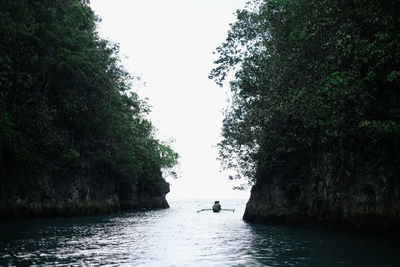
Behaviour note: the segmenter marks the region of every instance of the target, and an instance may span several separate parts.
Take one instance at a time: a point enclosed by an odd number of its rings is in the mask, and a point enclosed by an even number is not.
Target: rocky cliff
[[[169,206],[165,197],[169,190],[169,184],[160,177],[156,180],[157,184],[144,183],[140,182],[136,184],[130,181],[123,181],[114,177],[98,177],[94,178],[76,177],[71,176],[67,179],[63,178],[55,179],[48,177],[37,179],[33,179],[32,183],[27,184],[25,179],[23,183],[6,179],[2,180],[0,186],[0,219],[52,216],[73,216],[114,212],[124,210],[155,209],[168,208]]]
[[[332,228],[340,228],[358,231],[391,232],[399,232],[400,227],[400,180],[383,173],[381,168],[377,167],[358,153],[324,153],[312,160],[305,170],[295,169],[289,165],[277,169],[266,177],[259,179],[252,189],[250,199],[247,204],[243,220],[250,222],[277,224],[293,224],[326,226]]]
[[[97,27],[99,20],[87,1],[78,0],[30,1],[9,0],[0,2],[0,17],[3,18],[0,27],[0,218],[36,216],[68,216],[128,209],[169,207],[165,199],[170,187],[164,180],[161,172],[170,170],[178,164],[178,156],[168,144],[156,138],[156,130],[146,116],[150,111],[148,104],[134,92],[136,77],[127,72],[120,62],[119,47],[111,41],[102,39],[98,33]]]

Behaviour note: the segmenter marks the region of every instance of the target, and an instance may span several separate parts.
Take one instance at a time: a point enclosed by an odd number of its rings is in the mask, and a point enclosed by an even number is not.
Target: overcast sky
[[[232,190],[234,183],[228,179],[228,173],[221,171],[220,163],[216,160],[218,153],[216,146],[220,139],[223,116],[222,111],[226,104],[228,87],[221,88],[208,78],[215,56],[213,52],[226,38],[230,23],[235,21],[234,12],[244,7],[247,0],[104,0],[91,0],[91,7],[102,20],[98,29],[100,36],[120,44],[121,53],[123,64],[131,74],[140,76],[143,82],[134,89],[143,98],[147,98],[152,110],[149,118],[158,130],[158,137],[164,140],[174,139],[173,149],[180,154],[180,177],[176,180],[168,180],[171,184],[171,192],[167,195],[167,199],[182,198],[210,198],[214,199],[233,198],[248,198],[250,192],[236,191]]]

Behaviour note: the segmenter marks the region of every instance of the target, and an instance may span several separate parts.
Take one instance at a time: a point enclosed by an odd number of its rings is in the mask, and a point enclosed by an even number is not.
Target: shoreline
[[[108,214],[117,212],[164,209],[169,208],[169,205],[165,197],[161,197],[157,198],[154,198],[154,201],[135,200],[136,201],[121,201],[115,198],[93,201],[92,200],[86,201],[64,201],[40,202],[31,202],[29,203],[21,201],[10,205],[0,204],[0,220],[4,221],[16,219],[42,218],[61,217],[77,217],[101,214]]]

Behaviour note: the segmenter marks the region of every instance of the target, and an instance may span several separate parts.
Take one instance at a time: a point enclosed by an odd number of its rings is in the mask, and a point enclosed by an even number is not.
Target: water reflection
[[[397,266],[400,261],[399,253],[400,251],[400,246],[396,244],[395,240],[391,239],[342,233],[312,228],[256,225],[252,225],[252,240],[251,255],[261,264],[267,266]]]
[[[0,223],[0,266],[15,265],[51,265],[60,266],[83,265],[172,266],[396,266],[399,261],[399,246],[391,240],[342,234],[309,228],[293,227],[276,227],[247,224],[241,219],[245,205],[244,200],[227,200],[222,202],[225,208],[235,208],[236,212],[218,213],[206,212],[196,213],[196,210],[210,207],[214,201],[171,201],[171,208],[166,210],[77,218],[41,219]]]

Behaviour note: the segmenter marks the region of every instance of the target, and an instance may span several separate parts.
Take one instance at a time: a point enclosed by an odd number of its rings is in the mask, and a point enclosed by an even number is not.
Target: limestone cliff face
[[[372,166],[357,154],[344,152],[340,154],[323,153],[321,157],[312,160],[305,175],[298,173],[294,170],[290,170],[290,166],[286,166],[276,170],[273,175],[264,178],[253,186],[250,199],[247,204],[244,216],[244,220],[251,222],[281,224],[321,225],[336,228],[341,228],[365,231],[386,232],[400,231],[400,181],[394,177],[390,178],[381,173],[380,169]]]
[[[42,177],[36,180],[38,183],[30,183],[29,188],[26,183],[21,183],[10,181],[3,181],[0,185],[0,190],[2,194],[0,197],[0,218],[19,218],[43,216],[72,216],[111,212],[123,210],[150,209],[160,209],[169,207],[165,197],[169,190],[169,184],[163,180],[161,173],[156,185],[140,183],[133,183],[129,181],[121,181],[116,178],[104,176],[104,177],[89,178],[79,176],[60,179],[55,180],[50,177]]]

